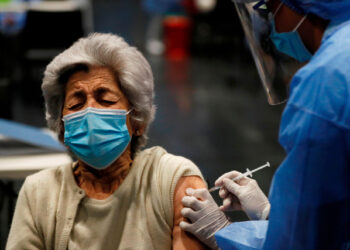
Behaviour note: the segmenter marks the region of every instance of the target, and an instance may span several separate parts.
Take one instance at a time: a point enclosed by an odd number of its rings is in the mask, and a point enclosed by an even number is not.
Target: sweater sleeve
[[[180,178],[186,176],[198,176],[204,180],[204,179],[198,167],[191,161],[183,157],[173,155],[168,153],[163,155],[160,161],[158,171],[159,186],[162,199],[162,206],[164,210],[167,220],[168,218],[168,223],[172,228],[173,220],[173,215],[174,211],[173,204],[174,194],[176,186]]]
[[[31,184],[26,180],[21,189],[18,197],[14,214],[10,231],[7,242],[6,249],[8,250],[17,249],[25,249],[29,250],[40,249],[45,249],[44,245],[44,241],[41,236],[38,230],[35,223],[33,213],[33,209],[31,206],[31,202],[34,203],[35,193],[31,191]]]

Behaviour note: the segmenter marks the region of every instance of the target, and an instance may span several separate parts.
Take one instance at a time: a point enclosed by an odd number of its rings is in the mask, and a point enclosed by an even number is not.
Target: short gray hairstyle
[[[45,71],[42,85],[42,89],[45,101],[46,115],[47,124],[49,128],[59,134],[63,131],[62,112],[65,96],[65,83],[60,80],[63,75],[78,65],[95,66],[102,66],[107,67],[114,72],[118,83],[122,91],[127,98],[132,109],[131,116],[131,120],[137,125],[145,125],[145,132],[140,136],[133,135],[131,146],[133,153],[137,152],[140,148],[146,144],[148,138],[147,134],[150,123],[153,121],[155,113],[154,96],[154,86],[152,70],[149,64],[142,54],[134,47],[125,42],[123,38],[112,34],[92,33],[88,37],[79,39],[70,47],[55,57],[48,65]]]

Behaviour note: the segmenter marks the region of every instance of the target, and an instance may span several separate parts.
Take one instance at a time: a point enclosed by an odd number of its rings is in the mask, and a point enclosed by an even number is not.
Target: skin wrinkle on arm
[[[174,194],[174,204],[173,202],[174,210],[174,226],[172,235],[173,237],[173,249],[176,250],[188,249],[192,250],[203,249],[209,249],[203,244],[194,236],[181,230],[179,223],[186,219],[181,215],[181,210],[183,207],[182,202],[182,198],[186,195],[184,191],[188,188],[198,189],[199,188],[207,188],[205,182],[198,176],[185,176],[180,178],[176,186]]]

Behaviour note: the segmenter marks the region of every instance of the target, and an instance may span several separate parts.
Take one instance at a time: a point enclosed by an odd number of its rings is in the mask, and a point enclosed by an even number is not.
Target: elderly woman
[[[130,46],[121,38],[114,35],[96,33],[81,39],[55,58],[46,68],[42,86],[46,107],[46,117],[49,128],[57,132],[60,139],[76,157],[77,161],[72,164],[44,170],[27,178],[20,192],[7,244],[7,249],[169,249],[201,249],[205,247],[195,239],[180,230],[179,224],[183,219],[181,212],[182,207],[181,202],[187,188],[198,188],[205,187],[200,171],[190,160],[170,154],[160,147],[154,147],[140,151],[146,142],[148,128],[154,117],[155,109],[153,102],[153,78],[150,66],[138,50]]]

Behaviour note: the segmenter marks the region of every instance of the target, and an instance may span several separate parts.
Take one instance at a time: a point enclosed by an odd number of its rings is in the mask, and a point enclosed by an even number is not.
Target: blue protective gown
[[[273,179],[269,197],[271,205],[271,210],[268,223],[261,221],[253,221],[241,223],[234,223],[224,230],[218,232],[215,236],[221,249],[350,249],[350,16],[331,22],[325,32],[320,48],[308,64],[299,70],[291,81],[290,90],[290,96],[282,117],[279,140],[287,153],[286,158],[277,171]],[[265,238],[261,240],[261,232],[266,232]]]

